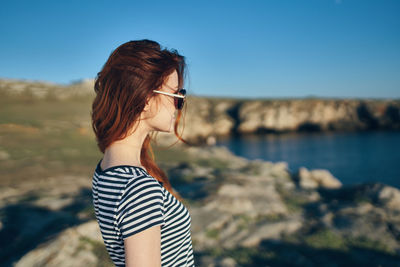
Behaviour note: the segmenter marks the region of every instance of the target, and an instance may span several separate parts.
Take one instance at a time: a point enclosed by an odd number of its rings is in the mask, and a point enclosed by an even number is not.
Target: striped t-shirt
[[[97,164],[92,181],[92,197],[96,217],[107,250],[112,260],[116,266],[125,266],[124,239],[153,226],[161,225],[161,266],[194,266],[194,260],[191,236],[191,217],[186,207],[167,190],[163,187],[162,183],[148,174],[146,170],[138,166],[122,165],[110,167],[103,171],[100,166],[101,160]]]

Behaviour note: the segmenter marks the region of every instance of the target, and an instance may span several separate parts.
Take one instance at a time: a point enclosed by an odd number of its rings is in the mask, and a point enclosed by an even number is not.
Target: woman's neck
[[[114,142],[106,148],[101,164],[101,168],[104,170],[110,167],[120,165],[127,165],[143,167],[141,164],[141,150],[143,143],[149,132],[145,127],[139,127],[143,124],[139,124],[135,131],[123,139]]]

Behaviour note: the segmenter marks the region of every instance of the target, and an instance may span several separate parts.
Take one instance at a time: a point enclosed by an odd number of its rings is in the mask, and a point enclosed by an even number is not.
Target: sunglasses
[[[185,101],[186,94],[186,90],[182,88],[178,90],[177,94],[169,93],[157,90],[153,90],[153,92],[170,96],[174,97],[174,101],[175,107],[179,110],[183,108]]]

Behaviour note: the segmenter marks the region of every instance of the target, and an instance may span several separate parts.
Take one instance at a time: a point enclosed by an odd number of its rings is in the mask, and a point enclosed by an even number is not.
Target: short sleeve
[[[162,186],[153,178],[148,177],[140,179],[133,179],[128,183],[120,201],[118,214],[119,214],[118,226],[123,239],[147,229],[153,226],[165,224],[164,215],[164,194],[162,190]]]

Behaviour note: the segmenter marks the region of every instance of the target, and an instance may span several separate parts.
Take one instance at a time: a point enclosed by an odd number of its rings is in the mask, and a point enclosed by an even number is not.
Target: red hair
[[[186,65],[184,57],[178,54],[176,50],[161,49],[160,45],[156,41],[146,40],[130,41],[121,45],[113,51],[101,70],[96,76],[94,88],[96,96],[92,104],[92,127],[96,136],[97,144],[101,152],[104,153],[107,147],[114,142],[125,138],[128,132],[138,120],[145,106],[146,99],[155,95],[153,90],[161,87],[164,83],[167,77],[176,70],[178,75],[178,87],[182,88],[184,81],[184,77]],[[150,135],[147,135],[143,143],[141,150],[141,164],[145,167],[149,174],[161,182],[166,189],[178,199],[182,200],[179,194],[173,190],[166,174],[156,165],[150,142],[152,139]],[[178,139],[187,143],[177,132],[179,122],[183,111],[179,110],[175,121],[174,132]]]

